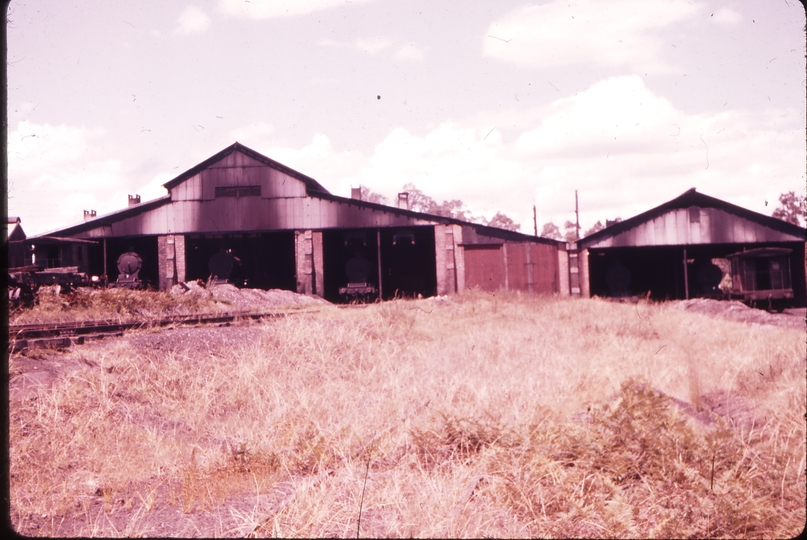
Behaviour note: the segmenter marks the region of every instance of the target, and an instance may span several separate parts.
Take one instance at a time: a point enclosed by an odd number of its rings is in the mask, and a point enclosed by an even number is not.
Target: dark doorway
[[[720,298],[725,295],[716,287],[727,272],[717,266],[718,260],[736,252],[766,246],[759,244],[713,244],[707,245],[630,247],[591,249],[589,255],[590,287],[592,296],[613,297],[643,296],[649,294],[651,299],[658,301],[687,298],[687,289],[689,298],[702,297]],[[783,243],[776,246],[792,249],[790,264],[792,271],[793,303],[796,307],[805,305],[804,243]],[[684,274],[684,249],[686,253],[686,280]]]
[[[157,236],[142,236],[136,237],[110,238],[106,240],[106,264],[109,283],[114,283],[118,277],[117,260],[122,254],[132,251],[138,254],[142,261],[142,265],[138,276],[144,285],[149,285],[158,288],[159,284],[158,255]],[[103,240],[98,248],[103,255]],[[102,267],[99,273],[103,272]]]
[[[383,300],[401,297],[433,296],[436,290],[434,227],[408,227],[401,228],[370,229],[330,230],[323,231],[324,298],[334,303],[350,301],[340,294],[340,288],[345,288],[351,280],[349,274],[355,274],[357,267],[361,269],[360,277],[366,277],[367,283],[377,289],[379,285],[378,241],[380,236],[381,254],[381,293]]]
[[[186,280],[207,280],[211,277],[210,260],[224,251],[233,258],[232,270],[227,278],[228,282],[240,287],[271,289],[296,290],[294,238],[293,230],[269,233],[188,235],[185,240]]]
[[[399,297],[409,298],[433,296],[436,292],[436,274],[434,232],[433,227],[381,229],[382,294],[384,299]]]

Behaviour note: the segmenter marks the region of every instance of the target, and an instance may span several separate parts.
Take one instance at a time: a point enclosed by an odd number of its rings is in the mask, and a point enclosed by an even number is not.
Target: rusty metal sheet
[[[531,244],[532,253],[531,257],[534,265],[533,269],[534,291],[539,294],[550,294],[559,292],[559,286],[558,249],[556,246],[540,244]]]
[[[504,286],[504,264],[500,246],[474,246],[466,245],[464,249],[465,263],[466,288],[478,287],[486,291],[496,291]]]

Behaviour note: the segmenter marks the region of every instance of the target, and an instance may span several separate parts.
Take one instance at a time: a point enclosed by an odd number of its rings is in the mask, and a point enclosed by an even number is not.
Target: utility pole
[[[580,229],[579,221],[578,198],[578,192],[579,191],[575,190],[575,203],[576,225],[576,240],[580,240]]]
[[[536,207],[537,206],[533,205],[533,211],[534,231],[534,236],[538,237],[537,222]]]

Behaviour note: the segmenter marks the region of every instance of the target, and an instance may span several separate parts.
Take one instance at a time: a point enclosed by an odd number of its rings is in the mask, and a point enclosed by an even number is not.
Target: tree
[[[409,209],[418,212],[447,217],[475,223],[517,231],[521,226],[499,211],[491,220],[487,220],[483,217],[476,216],[459,200],[444,201],[440,203],[424,193],[411,183],[403,185],[402,191],[407,192],[408,196]]]
[[[487,225],[492,227],[496,227],[513,231],[519,231],[520,228],[520,224],[516,223],[509,217],[501,212],[497,212],[487,223]]]
[[[591,228],[585,231],[584,236],[585,237],[586,237],[599,231],[604,229],[605,227],[602,223],[602,222],[598,220]]]
[[[804,196],[797,195],[792,191],[781,194],[779,198],[780,206],[773,212],[772,217],[777,218],[795,225],[801,226],[801,221],[805,219],[805,215],[807,212],[807,203]]]
[[[564,229],[565,229],[563,237],[566,242],[574,242],[578,240],[577,229],[575,223],[567,220],[564,225]]]
[[[368,188],[364,186],[360,186],[362,201],[386,205],[390,204],[388,198],[378,193],[373,192]]]
[[[539,235],[539,236],[550,239],[561,240],[562,238],[560,230],[555,224],[550,221],[550,222],[544,224]]]

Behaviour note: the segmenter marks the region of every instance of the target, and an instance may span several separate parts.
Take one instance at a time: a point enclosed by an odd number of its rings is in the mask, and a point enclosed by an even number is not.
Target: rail
[[[317,310],[300,310],[298,311],[266,312],[237,312],[225,314],[204,314],[171,316],[158,319],[148,319],[123,322],[111,320],[102,320],[59,323],[42,323],[9,325],[9,352],[13,352],[40,347],[67,347],[73,344],[83,344],[85,340],[100,339],[106,337],[123,335],[124,331],[178,325],[197,325],[210,324],[227,325],[243,321],[285,317],[291,315],[319,312]]]

